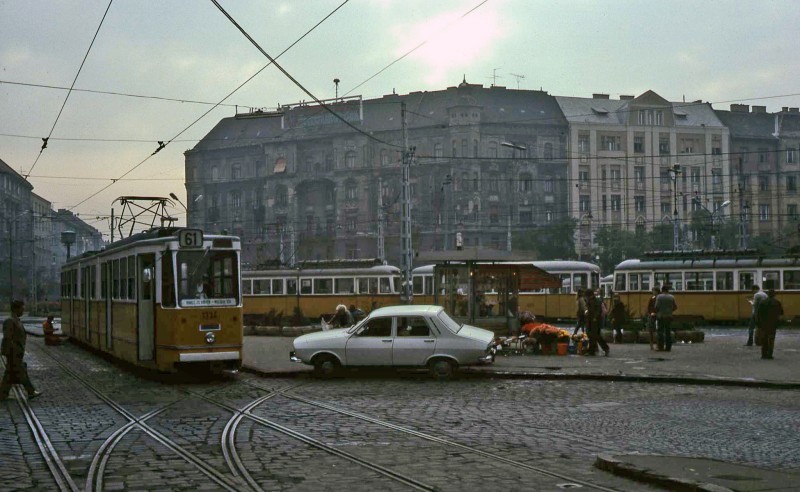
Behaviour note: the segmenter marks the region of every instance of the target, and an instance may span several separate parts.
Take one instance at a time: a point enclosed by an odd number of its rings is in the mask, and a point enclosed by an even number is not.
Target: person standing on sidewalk
[[[752,305],[752,312],[749,326],[747,343],[744,346],[752,346],[754,341],[754,331],[757,327],[757,316],[759,304],[768,298],[767,294],[761,290],[759,285],[755,284],[752,287],[753,296],[750,301]],[[756,340],[756,344],[759,345],[759,340]]]
[[[770,288],[767,295],[767,299],[760,302],[758,307],[757,318],[758,334],[760,338],[761,354],[761,359],[773,359],[773,354],[776,331],[783,313],[783,309],[781,304],[775,297],[775,290]]]
[[[586,301],[587,305],[586,316],[586,325],[589,338],[589,349],[586,355],[596,355],[598,343],[603,350],[605,357],[609,355],[610,349],[608,345],[602,337],[601,331],[602,317],[602,300],[595,296],[593,289],[588,289]]]
[[[649,334],[650,350],[655,350],[655,345],[656,315],[655,305],[656,299],[659,294],[659,289],[655,286],[652,290],[652,295],[648,302],[646,317],[646,324]]]
[[[625,306],[618,294],[615,294],[612,299],[612,307],[610,315],[613,339],[613,343],[623,343],[622,327],[627,315]]]
[[[576,295],[576,326],[573,332],[573,336],[578,334],[579,331],[583,331],[583,333],[586,333],[586,309],[587,309],[585,292],[584,289],[578,289]]]
[[[41,394],[31,383],[27,373],[27,368],[24,357],[27,334],[20,319],[24,311],[24,302],[14,299],[11,303],[11,317],[5,320],[3,324],[3,339],[0,351],[6,358],[6,366],[0,387],[0,400],[6,400],[13,384],[21,384],[25,387],[29,399],[33,399]]]
[[[672,340],[671,325],[673,314],[677,307],[674,297],[669,291],[669,284],[664,284],[661,289],[661,293],[656,298],[655,305],[655,309],[657,321],[657,351],[671,351]]]

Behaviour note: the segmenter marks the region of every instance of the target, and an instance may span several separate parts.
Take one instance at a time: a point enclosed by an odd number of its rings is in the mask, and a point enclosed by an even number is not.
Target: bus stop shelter
[[[453,316],[463,322],[492,329],[503,329],[510,334],[518,332],[518,297],[520,292],[529,292],[547,288],[561,288],[560,278],[534,266],[531,259],[534,255],[519,252],[515,253],[492,250],[464,249],[455,251],[436,251],[418,255],[415,262],[434,264],[434,302],[444,307]]]

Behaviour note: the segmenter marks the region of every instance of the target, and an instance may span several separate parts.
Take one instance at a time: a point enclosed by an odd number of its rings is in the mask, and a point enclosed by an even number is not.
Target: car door
[[[393,340],[392,336],[394,317],[374,317],[363,324],[348,340],[346,346],[346,365],[351,366],[392,366],[392,350]]]
[[[393,343],[392,358],[394,366],[422,366],[434,352],[437,340],[426,317],[422,316],[398,316],[396,320],[397,334]]]

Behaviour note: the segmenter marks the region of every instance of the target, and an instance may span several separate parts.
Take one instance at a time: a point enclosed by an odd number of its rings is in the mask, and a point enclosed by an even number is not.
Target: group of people
[[[622,342],[622,323],[625,311],[625,306],[618,297],[613,299],[614,303],[610,313],[601,295],[592,289],[578,289],[576,296],[576,315],[577,323],[573,332],[573,336],[582,331],[588,335],[589,341],[589,348],[585,355],[597,355],[598,344],[603,351],[605,356],[609,356],[610,350],[609,344],[601,337],[601,330],[605,325],[606,321],[610,318],[615,342]]]
[[[336,308],[334,315],[326,323],[330,325],[334,328],[341,328],[353,326],[358,321],[364,318],[365,314],[364,311],[351,304],[349,309],[343,304],[339,304]]]

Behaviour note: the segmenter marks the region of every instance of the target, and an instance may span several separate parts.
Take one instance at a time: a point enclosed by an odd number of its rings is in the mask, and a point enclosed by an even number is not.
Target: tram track
[[[342,415],[351,417],[425,440],[481,456],[492,460],[532,471],[553,478],[565,480],[571,485],[578,485],[582,487],[608,492],[613,492],[617,489],[610,488],[556,472],[521,461],[514,460],[476,447],[470,446],[448,439],[419,431],[387,421],[368,416],[363,414],[306,398],[295,394],[289,394],[288,390],[280,393],[282,397]]]
[[[192,465],[196,469],[223,489],[233,492],[242,490],[242,484],[237,477],[231,477],[216,470],[205,461],[153,427],[146,422],[177,402],[173,402],[163,407],[148,413],[141,417],[137,417],[104,393],[89,381],[69,367],[66,363],[50,353],[45,353],[67,374],[79,382],[98,398],[129,421],[105,441],[97,453],[90,467],[92,473],[87,476],[86,490],[102,490],[102,473],[113,449],[127,433],[136,428]],[[228,461],[226,456],[226,465],[231,469],[235,469],[236,465]],[[78,491],[77,487],[71,490]]]
[[[23,395],[24,393],[16,384],[12,390],[15,394],[18,405],[32,434],[34,441],[42,456],[59,490],[62,491],[77,492],[79,490],[76,484],[67,470],[62,459],[52,444],[44,428],[27,400]],[[2,361],[4,371],[6,367],[5,360]]]

